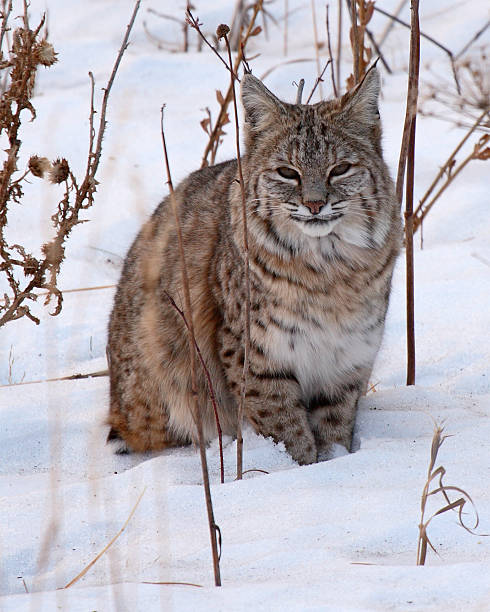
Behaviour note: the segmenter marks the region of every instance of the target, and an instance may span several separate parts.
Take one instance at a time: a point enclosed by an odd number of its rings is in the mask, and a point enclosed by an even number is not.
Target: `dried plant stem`
[[[240,401],[238,409],[237,422],[237,479],[242,479],[243,475],[243,447],[242,422],[244,415],[244,410],[247,378],[249,365],[250,341],[250,276],[249,255],[248,232],[245,187],[241,161],[240,144],[239,124],[237,103],[235,90],[234,77],[232,72],[230,85],[232,93],[234,108],[238,175],[240,186],[242,210],[242,222],[244,254],[245,305],[244,344],[244,361],[242,373]],[[227,48],[230,65],[232,61],[230,44],[226,35],[224,37]]]
[[[206,377],[208,385],[208,389],[215,416],[218,435],[218,439],[220,460],[220,478],[222,485],[224,482],[224,459],[223,455],[222,432],[220,422],[216,397],[210,374],[198,345],[194,338],[195,347],[197,354]],[[177,305],[171,296],[166,291],[165,294],[172,306],[178,313],[181,317],[187,329],[190,330],[184,313]]]
[[[288,14],[289,10],[288,5],[288,0],[284,0],[284,27],[283,48],[283,52],[284,56],[287,56],[288,52]]]
[[[163,116],[164,106],[161,111],[161,132],[167,178],[170,196],[170,200],[175,222],[181,267],[182,283],[184,298],[184,312],[187,323],[188,333],[188,344],[190,359],[191,381],[193,401],[193,416],[197,431],[207,512],[210,535],[215,583],[215,586],[221,586],[219,559],[217,536],[219,529],[215,522],[211,494],[205,444],[202,421],[202,416],[198,405],[197,382],[196,358],[195,345],[196,347],[190,291],[180,217],[177,201],[175,197],[168,158],[163,122]]]
[[[232,100],[232,89],[231,83],[222,102],[217,119],[210,135],[209,140],[204,151],[202,159],[201,168],[209,165],[209,157],[216,155],[217,143],[222,127],[227,119],[227,109]],[[255,28],[255,24],[258,14],[262,9],[263,0],[258,0],[254,6],[248,27],[240,42],[234,65],[232,71],[235,76],[244,57],[244,50],[251,35],[253,35]],[[211,163],[214,163],[214,157],[213,157]]]
[[[315,4],[315,0],[310,0],[311,4],[312,21],[313,25],[313,30],[315,50],[315,54],[317,67],[318,80],[320,77],[321,72],[320,53],[318,35],[316,13]],[[319,79],[319,83],[320,98],[323,98],[323,93],[321,83]]]
[[[448,55],[451,65],[453,76],[457,90],[459,95],[461,94],[461,89],[459,81],[455,67],[455,58],[453,53],[445,46],[436,40],[432,37],[428,35],[423,32],[420,32],[420,37],[424,38],[430,42],[438,47]],[[377,6],[374,6],[374,10],[387,17],[399,24],[407,28],[411,29],[412,26],[394,15],[382,9]]]
[[[356,4],[356,0],[350,0],[350,12],[352,32],[351,41],[353,52],[354,83],[356,84],[360,82],[361,78],[361,59],[362,49],[360,48],[358,30],[358,21]]]
[[[53,315],[60,314],[62,306],[62,295],[56,285],[58,273],[64,257],[65,242],[76,225],[82,222],[79,218],[79,212],[92,206],[97,184],[95,178],[102,151],[102,143],[106,125],[106,114],[109,96],[122,57],[128,45],[129,36],[132,29],[141,0],[137,0],[110,77],[104,92],[100,115],[100,120],[96,140],[94,129],[94,82],[91,74],[91,99],[89,123],[89,146],[86,173],[80,186],[65,160],[57,160],[58,166],[63,168],[64,177],[54,182],[65,183],[65,194],[52,218],[56,231],[55,239],[41,248],[45,259],[38,260],[27,254],[21,246],[14,245],[25,261],[13,260],[10,255],[2,233],[6,220],[8,199],[12,197],[18,187],[20,178],[9,185],[9,177],[16,168],[15,160],[10,158],[5,163],[10,174],[4,172],[4,180],[0,189],[0,202],[5,205],[0,215],[0,255],[5,263],[4,269],[13,293],[13,298],[0,307],[0,326],[12,320],[26,316],[37,324],[41,321],[31,313],[28,306],[22,304],[27,300],[35,300],[37,296],[33,293],[33,289],[48,289],[47,303],[54,294],[58,300]],[[24,272],[32,278],[25,287],[21,289],[12,269],[14,265],[24,267]],[[27,98],[28,88],[23,82],[14,84],[22,93],[23,107],[34,111]],[[44,17],[37,29],[33,32],[28,31],[29,37],[34,41],[44,22]],[[20,117],[14,115],[13,119],[16,135],[20,125]],[[17,153],[20,145],[20,140],[15,136],[16,144],[9,150]],[[24,22],[28,24],[27,13],[27,2],[25,5]],[[70,200],[74,192],[74,202]],[[18,105],[19,112],[23,109]]]
[[[486,109],[478,118],[459,143],[439,171],[434,180],[421,199],[413,215],[414,232],[416,232],[423,222],[432,207],[446,189],[470,161],[475,158],[475,149],[454,169],[456,156],[467,141],[489,113]],[[446,175],[446,180],[430,201],[426,204],[427,201],[437,185],[444,175]],[[479,152],[477,147],[476,152]]]
[[[123,533],[134,514],[146,490],[146,486],[140,495],[137,500],[127,519],[122,527],[119,531],[103,549],[78,575],[65,585],[62,589],[66,589],[70,587],[83,577],[90,569],[107,551],[114,543],[120,536]]]
[[[405,170],[408,162],[406,188],[405,228],[406,264],[407,310],[407,385],[413,385],[415,381],[415,343],[414,320],[414,281],[413,258],[413,203],[415,132],[418,94],[418,84],[420,60],[420,35],[418,11],[419,0],[411,0],[411,27],[408,87],[405,120],[399,161],[396,188],[397,201],[402,202]]]
[[[438,452],[443,443],[449,436],[442,436],[444,428],[436,423],[432,440],[430,459],[426,482],[424,486],[421,498],[421,517],[419,525],[419,533],[417,549],[417,565],[424,565],[426,560],[428,546],[438,555],[427,534],[427,529],[433,518],[451,510],[458,510],[458,524],[471,534],[476,535],[475,531],[479,524],[479,516],[472,498],[465,490],[459,487],[445,484],[444,479],[447,470],[442,466],[435,468]],[[425,516],[427,503],[430,496],[434,496],[442,493],[445,505],[434,512],[427,520]],[[473,509],[475,519],[473,527],[468,527],[463,520],[463,509],[468,501]],[[457,493],[461,495],[457,500],[451,501],[448,493]],[[431,490],[432,482],[437,479],[437,485]],[[488,534],[477,534],[481,537],[488,537]]]
[[[301,79],[298,85],[297,94],[295,103],[297,104],[301,104],[303,91],[305,83],[305,79]]]
[[[322,80],[325,72],[330,63],[330,60],[328,60],[325,65],[322,71],[317,78],[313,87],[306,101],[306,104],[310,104],[309,103],[317,88],[319,84]]]
[[[339,92],[340,94],[341,72],[342,43],[342,22],[343,4],[343,0],[338,0],[337,31],[337,43],[336,66],[336,82],[339,88]]]
[[[229,71],[233,73],[234,77],[239,80],[233,67],[234,64],[228,65],[224,58],[220,55],[216,48],[209,42],[202,32],[200,28],[201,24],[198,19],[194,17],[188,5],[186,12],[186,20],[189,25],[196,31],[202,40],[213,52]]]
[[[329,20],[329,7],[327,3],[326,10],[326,20],[327,40],[329,59],[331,70],[331,75],[333,91],[336,98],[338,97],[338,90],[335,78],[334,64],[333,59],[331,45],[330,29]]]

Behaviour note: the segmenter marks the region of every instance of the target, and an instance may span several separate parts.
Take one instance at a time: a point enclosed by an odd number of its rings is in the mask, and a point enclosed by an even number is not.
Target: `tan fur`
[[[350,447],[357,402],[366,385],[382,335],[394,262],[400,246],[400,217],[389,175],[381,155],[381,131],[377,109],[379,77],[373,68],[359,87],[341,99],[310,106],[285,104],[276,98],[256,78],[246,74],[242,84],[247,149],[243,159],[249,233],[251,285],[251,348],[245,412],[257,432],[282,442],[299,463],[309,463],[328,456],[333,441]],[[110,440],[122,440],[130,450],[141,451],[196,441],[192,416],[188,348],[184,324],[166,296],[166,292],[182,307],[181,267],[171,206],[166,199],[144,226],[127,255],[110,320],[108,351],[111,381]],[[244,354],[243,343],[245,299],[240,188],[235,160],[193,173],[175,190],[182,226],[197,341],[209,371],[218,400],[221,427],[225,433],[234,434]],[[198,368],[199,399],[207,441],[217,435],[204,372]]]

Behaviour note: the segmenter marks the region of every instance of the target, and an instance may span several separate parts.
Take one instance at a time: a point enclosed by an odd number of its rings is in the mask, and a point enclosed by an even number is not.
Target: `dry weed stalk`
[[[427,479],[423,489],[421,500],[421,518],[419,526],[419,533],[417,551],[417,565],[424,565],[426,560],[427,550],[429,546],[437,555],[437,551],[432,544],[427,533],[427,529],[433,518],[451,510],[458,510],[458,524],[471,534],[476,535],[474,531],[479,526],[479,518],[473,501],[468,493],[459,487],[445,485],[443,481],[446,471],[443,466],[435,467],[438,452],[443,443],[449,436],[443,434],[444,428],[436,424],[432,440],[430,460],[428,471]],[[430,496],[434,496],[442,493],[446,504],[426,519],[425,515],[427,503]],[[463,510],[468,500],[473,508],[475,518],[474,526],[468,527],[463,520]],[[449,492],[456,492],[463,496],[452,502],[449,496]],[[431,490],[432,482],[437,479],[437,485]]]
[[[250,277],[247,212],[244,177],[243,176],[241,159],[239,125],[238,110],[235,89],[235,73],[230,70],[231,78],[230,86],[232,91],[232,95],[234,108],[235,126],[235,136],[237,156],[238,176],[240,187],[242,211],[242,221],[244,252],[245,296],[245,313],[244,362],[242,371],[240,400],[237,417],[237,479],[242,479],[243,475],[243,447],[242,424],[245,400],[247,379],[249,364],[250,342],[250,312],[251,308],[250,291]],[[228,60],[231,68],[232,64],[231,49],[227,35],[228,27],[223,24],[218,27],[217,33],[218,37],[222,35],[225,40],[228,53]]]
[[[414,273],[413,250],[413,206],[415,139],[420,57],[419,0],[411,0],[411,26],[408,85],[405,120],[398,169],[396,188],[396,195],[400,205],[403,198],[403,188],[406,171],[405,234],[406,262],[406,301],[407,323],[407,385],[415,385],[415,340],[414,317]]]
[[[30,29],[28,18],[28,3],[24,2],[23,26],[14,31],[9,59],[0,62],[0,69],[12,68],[0,104],[0,131],[5,133],[9,141],[9,146],[0,176],[0,272],[4,274],[10,288],[10,295],[5,293],[0,308],[0,327],[8,322],[25,316],[39,325],[40,320],[32,313],[26,301],[37,301],[36,289],[47,289],[46,306],[55,295],[57,303],[52,315],[60,314],[63,297],[57,286],[57,279],[65,253],[65,242],[75,226],[83,222],[79,217],[80,213],[92,206],[97,184],[96,175],[102,153],[102,142],[106,125],[105,119],[109,95],[121,60],[128,43],[129,37],[141,0],[137,0],[103,97],[98,130],[94,129],[94,76],[89,72],[91,83],[91,100],[89,122],[89,150],[85,175],[79,184],[66,159],[60,158],[51,163],[46,157],[32,156],[29,161],[28,169],[16,179],[17,166],[20,144],[21,112],[27,109],[35,119],[35,111],[31,102],[37,68],[41,65],[50,66],[56,61],[56,53],[47,39],[38,39],[44,23],[44,16],[35,31]],[[8,218],[8,207],[10,203],[21,203],[23,194],[22,182],[28,174],[39,177],[47,177],[53,183],[64,185],[64,195],[51,219],[55,230],[55,238],[41,247],[42,257],[35,257],[20,244],[8,244],[5,234]],[[2,43],[8,30],[9,9],[2,14],[0,37]],[[18,277],[19,271],[29,280],[22,286]]]
[[[413,229],[415,233],[422,224],[430,210],[436,202],[470,161],[475,160],[485,161],[490,159],[490,139],[490,134],[483,134],[474,145],[470,153],[457,165],[456,160],[456,156],[470,137],[479,127],[486,117],[490,117],[490,110],[485,110],[471,127],[440,169],[434,180],[421,199],[413,215]],[[441,180],[445,180],[433,197],[429,200],[430,197]]]
[[[174,217],[177,234],[179,253],[181,264],[182,285],[184,298],[184,314],[188,332],[188,343],[190,358],[191,382],[193,402],[193,419],[197,430],[207,513],[210,534],[215,586],[221,586],[218,545],[218,537],[221,542],[220,530],[215,522],[212,501],[203,429],[202,418],[198,402],[196,358],[196,343],[190,294],[190,290],[180,218],[179,206],[175,198],[168,157],[163,121],[164,106],[161,111],[161,132],[166,171],[171,205]]]
[[[365,46],[365,38],[367,25],[371,19],[374,9],[374,2],[370,0],[347,0],[351,19],[350,40],[353,56],[353,73],[347,78],[347,89],[350,90],[361,81],[372,58],[372,50]]]
[[[224,463],[222,437],[222,431],[220,423],[216,396],[209,371],[207,367],[197,342],[194,337],[194,345],[200,362],[206,377],[210,399],[212,404],[215,417],[218,435],[218,440],[220,460],[220,480],[223,485],[224,481]],[[165,294],[170,303],[182,319],[189,333],[190,332],[188,324],[183,310],[179,308],[171,296],[165,291]]]
[[[215,161],[218,147],[224,134],[223,126],[229,123],[228,106],[232,102],[233,96],[231,82],[225,96],[220,95],[218,99],[220,101],[220,109],[215,124],[211,125],[210,115],[208,115],[209,123],[202,126],[209,136],[209,140],[204,151],[202,160],[201,167],[205,167],[209,165],[213,165]],[[263,0],[257,0],[254,5],[248,26],[246,32],[241,36],[239,48],[231,71],[236,75],[241,64],[245,57],[245,49],[250,38],[259,34],[263,29],[259,26],[255,26],[256,20],[259,13],[262,9]],[[204,36],[200,28],[199,20],[194,18],[189,10],[187,14],[189,18],[191,27],[197,30],[202,38]]]

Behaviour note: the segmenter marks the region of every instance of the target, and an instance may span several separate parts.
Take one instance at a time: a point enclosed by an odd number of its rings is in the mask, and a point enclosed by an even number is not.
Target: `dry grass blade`
[[[188,586],[200,588],[203,588],[203,585],[192,583],[186,582],[164,581],[143,581],[139,584],[157,585],[180,586]]]
[[[443,443],[449,436],[443,436],[444,427],[436,424],[432,440],[430,459],[426,482],[424,486],[421,498],[421,516],[417,549],[417,565],[425,565],[428,547],[432,549],[437,555],[438,553],[429,538],[427,531],[428,526],[435,517],[452,510],[458,510],[458,524],[471,534],[476,535],[475,531],[479,524],[479,516],[472,498],[464,489],[456,486],[444,484],[443,479],[446,474],[446,469],[442,466],[435,468],[438,452]],[[427,504],[429,497],[438,495],[442,494],[446,504],[431,514],[430,518],[425,518]],[[470,527],[464,522],[463,511],[468,501],[471,505],[475,518],[474,525]],[[452,501],[449,495],[452,491],[462,495],[457,499]],[[437,479],[437,486],[431,490],[432,482]],[[487,534],[477,534],[482,537]]]
[[[146,490],[146,486],[142,492],[121,529],[119,531],[104,548],[80,573],[62,588],[66,589],[70,587],[83,577],[97,561],[101,558],[120,536],[124,531],[129,523],[135,512]]]

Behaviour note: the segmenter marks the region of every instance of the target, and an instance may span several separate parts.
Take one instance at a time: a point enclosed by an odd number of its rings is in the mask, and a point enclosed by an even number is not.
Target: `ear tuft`
[[[245,74],[242,79],[241,86],[241,96],[242,102],[245,112],[245,122],[251,130],[258,132],[279,119],[286,112],[284,104],[269,91],[262,82],[251,74]]]

